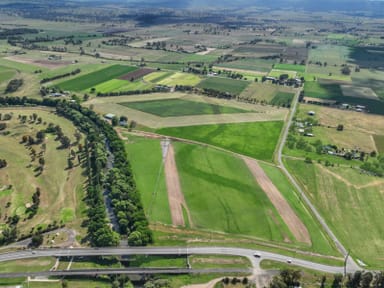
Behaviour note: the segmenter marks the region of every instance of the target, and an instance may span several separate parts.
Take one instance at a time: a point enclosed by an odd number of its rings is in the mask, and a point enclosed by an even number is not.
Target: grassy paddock
[[[210,125],[192,126],[168,128],[163,128],[155,131],[161,134],[188,139],[189,139],[216,146],[241,154],[253,157],[262,160],[271,161],[283,124],[281,121],[274,121],[270,122],[260,122],[248,123],[228,124]]]
[[[242,80],[236,80],[228,78],[214,77],[209,77],[202,81],[198,86],[198,87],[212,89],[224,92],[229,92],[227,93],[238,95],[248,86],[250,82]]]
[[[311,200],[327,222],[338,238],[351,253],[352,257],[360,259],[371,268],[383,268],[383,262],[381,257],[384,253],[384,245],[382,236],[384,232],[381,222],[384,216],[384,212],[381,207],[384,197],[381,192],[384,188],[384,182],[374,177],[360,174],[358,170],[341,167],[326,167],[316,164],[307,164],[300,160],[285,159],[289,169],[301,185],[305,190]],[[355,227],[363,227],[364,231]]]
[[[293,238],[289,230],[263,191],[258,185],[243,161],[233,155],[206,147],[180,143],[174,143],[176,154],[176,161],[183,192],[192,217],[192,221],[195,228],[211,231],[220,231],[232,234],[248,235],[277,242]]]
[[[293,71],[301,73],[304,73],[305,71],[306,66],[304,65],[286,64],[279,63],[274,65],[274,69],[283,70]]]
[[[384,152],[384,135],[374,135],[375,144],[377,149],[380,154],[383,154]]]
[[[157,80],[157,83],[163,85],[171,86],[180,85],[194,86],[200,83],[201,79],[199,76],[193,74],[177,72],[172,74],[165,78],[161,80]]]
[[[240,113],[244,113],[249,112],[245,110],[232,107],[216,105],[202,102],[198,102],[180,99],[168,99],[166,100],[154,100],[150,101],[130,102],[118,103],[124,106],[141,111],[147,113],[153,114],[162,117],[166,117],[181,116],[192,115],[215,114]]]
[[[132,166],[138,189],[140,192],[145,212],[150,222],[159,222],[167,224],[171,224],[171,217],[169,209],[168,199],[164,175],[162,160],[162,154],[160,141],[156,139],[149,139],[138,137],[128,136],[128,140],[126,143],[126,148],[129,160]]]
[[[59,83],[58,85],[61,89],[65,90],[80,91],[88,89],[106,81],[119,77],[127,73],[138,69],[137,67],[118,65],[113,65],[102,69],[67,81]]]

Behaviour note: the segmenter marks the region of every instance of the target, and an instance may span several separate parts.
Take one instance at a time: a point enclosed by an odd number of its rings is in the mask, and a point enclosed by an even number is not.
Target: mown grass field
[[[272,69],[268,74],[268,76],[278,78],[280,77],[280,75],[284,74],[288,75],[289,78],[295,78],[297,74],[297,72],[289,70],[282,70],[276,69]]]
[[[134,109],[147,113],[153,114],[162,117],[169,117],[180,116],[193,115],[216,114],[241,113],[247,113],[249,111],[237,108],[206,103],[202,102],[198,102],[180,99],[167,99],[163,100],[142,101],[138,102],[128,102],[118,103],[121,105]]]
[[[159,72],[154,72],[143,77],[144,81],[155,83],[157,83],[169,77],[174,74],[174,72],[164,71],[157,71]]]
[[[260,102],[262,102],[271,103],[275,98],[275,102],[278,98],[280,98],[279,94],[284,95],[289,94],[293,93],[292,89],[286,87],[282,87],[278,85],[270,85],[266,83],[257,82],[253,82],[248,85],[240,95],[239,97],[241,98],[250,99],[256,99]]]
[[[153,87],[153,85],[152,84],[148,84],[141,81],[130,81],[117,79],[114,79],[107,81],[100,84],[94,87],[96,91],[96,92],[100,92],[104,93],[122,91],[133,91],[149,89]]]
[[[172,224],[169,207],[162,160],[162,154],[160,140],[143,138],[140,137],[128,136],[128,140],[126,143],[126,148],[129,160],[132,166],[137,186],[141,196],[145,212],[150,222],[159,222],[167,224]]]
[[[274,69],[283,70],[293,71],[303,73],[305,72],[306,66],[304,65],[286,64],[282,63],[278,63],[274,65]]]
[[[44,141],[46,148],[44,155],[45,164],[43,172],[39,176],[35,169],[39,166],[39,156],[32,162],[31,151],[25,144],[20,143],[22,136],[27,135],[35,136],[38,131],[46,128],[49,122],[60,126],[64,134],[74,142],[74,134],[76,130],[70,121],[55,115],[51,112],[43,110],[23,109],[12,110],[8,109],[0,109],[0,114],[13,113],[14,115],[7,128],[10,134],[2,137],[0,151],[0,159],[6,159],[9,164],[0,174],[0,187],[12,185],[11,189],[4,190],[0,195],[0,206],[3,212],[10,216],[17,214],[23,219],[26,215],[26,203],[32,203],[32,195],[38,186],[41,190],[40,203],[37,214],[31,220],[21,221],[18,225],[18,230],[22,233],[29,232],[32,227],[40,226],[44,227],[54,221],[61,222],[80,228],[80,224],[84,215],[84,206],[82,199],[84,195],[83,190],[84,176],[82,175],[83,169],[77,165],[77,159],[74,160],[75,168],[67,170],[68,149],[57,149],[62,144],[55,140],[56,136],[47,133]],[[28,116],[35,112],[39,115],[46,124],[27,123],[22,125],[17,119],[19,114]],[[42,150],[41,144],[32,146],[38,155]],[[8,201],[10,203],[9,207],[5,208]]]
[[[244,155],[253,157],[260,160],[271,161],[282,127],[283,123],[282,121],[275,121],[271,122],[262,122],[246,123],[230,124],[210,125],[192,126],[168,128],[164,128],[156,130],[157,133],[181,138],[189,139],[216,146]]]
[[[229,92],[227,93],[238,95],[248,86],[250,82],[242,80],[236,80],[229,78],[213,77],[209,77],[202,81],[198,86],[198,87],[203,88],[205,88],[217,90],[223,92]]]
[[[176,160],[183,193],[192,217],[194,227],[202,229],[254,236],[266,240],[281,241],[285,238],[292,238],[290,232],[270,201],[254,179],[244,162],[240,159],[227,153],[206,147],[175,142],[174,145],[176,153]]]
[[[384,200],[384,196],[382,192],[384,188],[384,180],[371,176],[360,174],[358,170],[344,167],[326,167],[316,164],[308,164],[301,160],[285,159],[290,171],[305,190],[307,194],[338,238],[351,253],[352,257],[360,259],[371,268],[383,268],[384,242],[383,238],[384,228],[381,224],[384,216],[384,211],[381,204]]]
[[[137,67],[118,65],[113,65],[103,69],[72,79],[59,83],[58,85],[61,89],[65,90],[76,91],[80,91],[88,89],[102,83],[121,76],[127,73],[138,69]]]

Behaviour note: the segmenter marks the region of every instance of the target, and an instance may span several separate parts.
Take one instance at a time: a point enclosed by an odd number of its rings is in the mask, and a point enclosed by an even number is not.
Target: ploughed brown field
[[[141,78],[155,71],[154,69],[146,68],[142,68],[128,73],[120,77],[119,78],[119,79],[124,80],[133,81]]]

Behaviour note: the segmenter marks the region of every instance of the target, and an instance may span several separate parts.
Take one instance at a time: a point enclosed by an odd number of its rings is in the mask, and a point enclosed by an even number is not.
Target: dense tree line
[[[175,91],[187,92],[191,92],[204,95],[204,96],[225,99],[234,99],[237,97],[227,92],[224,92],[209,88],[198,88],[193,86],[183,85],[176,85],[175,87]]]
[[[54,76],[49,78],[43,78],[40,82],[40,84],[42,84],[59,79],[71,76],[73,76],[80,73],[82,71],[79,69],[80,68],[76,69],[71,72]]]
[[[0,105],[4,106],[13,105],[22,105],[26,106],[41,105],[55,107],[58,114],[65,117],[73,122],[76,127],[87,135],[84,150],[89,181],[86,200],[89,208],[87,212],[88,218],[86,222],[88,230],[88,236],[90,243],[94,246],[108,246],[118,244],[119,239],[118,234],[112,231],[108,224],[105,207],[102,195],[102,191],[105,186],[110,192],[110,197],[114,212],[118,220],[121,234],[128,236],[129,245],[145,245],[153,241],[152,234],[148,227],[148,222],[145,216],[139,193],[138,193],[129,162],[128,161],[123,141],[118,136],[112,126],[107,123],[102,119],[93,111],[74,103],[49,98],[41,100],[16,97],[5,97],[0,99]],[[107,157],[106,142],[107,142],[114,157],[113,169],[107,170],[106,165]],[[108,171],[107,177],[102,176]]]
[[[13,28],[11,29],[2,29],[0,32],[0,39],[6,39],[10,36],[20,35],[25,34],[35,34],[39,33],[39,30],[35,29],[27,28]]]
[[[105,93],[99,92],[97,93],[97,97],[104,97],[123,96],[141,94],[147,94],[160,92],[164,92],[169,90],[169,88],[167,87],[155,87],[151,89],[139,90],[122,91],[114,92],[109,92]]]

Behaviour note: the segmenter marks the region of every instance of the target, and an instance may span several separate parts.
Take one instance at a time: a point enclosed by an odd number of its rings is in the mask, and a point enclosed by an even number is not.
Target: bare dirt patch
[[[119,79],[124,80],[133,81],[141,78],[155,71],[154,69],[146,68],[142,68],[128,73],[120,77],[119,78]]]
[[[185,221],[183,215],[183,207],[187,211],[188,219],[191,226],[191,219],[188,207],[186,204],[184,196],[182,192],[179,177],[177,168],[175,160],[174,150],[172,145],[169,141],[166,145],[162,145],[164,153],[162,154],[165,156],[164,163],[165,174],[168,196],[169,204],[171,212],[172,224],[176,226],[185,226]]]
[[[216,48],[208,48],[204,51],[198,52],[195,54],[200,55],[206,55],[210,53],[211,52],[212,52],[216,50]]]
[[[311,244],[311,241],[309,233],[306,227],[296,214],[292,209],[286,200],[262,169],[257,162],[257,161],[249,158],[243,157],[244,161],[249,168],[251,172],[278,212],[294,236],[298,241],[306,243]]]

